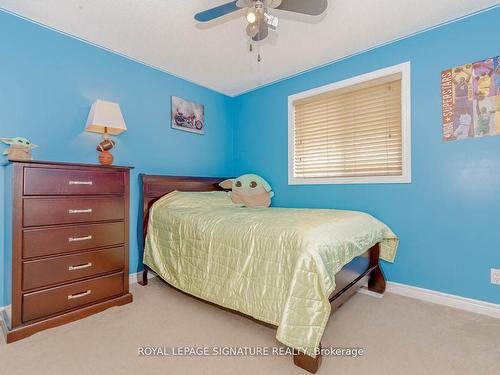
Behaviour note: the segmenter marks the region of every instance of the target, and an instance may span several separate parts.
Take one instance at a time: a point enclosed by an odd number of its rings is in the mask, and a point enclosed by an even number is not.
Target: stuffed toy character
[[[270,185],[264,179],[257,175],[253,174],[246,174],[234,179],[229,179],[224,181],[219,184],[222,188],[230,190],[232,189],[231,196],[233,203],[252,208],[261,207],[269,207],[271,203],[271,199],[274,195]]]
[[[28,140],[24,138],[20,137],[14,138],[0,138],[0,141],[10,146],[10,147],[5,150],[2,154],[7,156],[8,160],[33,160],[33,157],[31,151],[38,146],[32,143]]]

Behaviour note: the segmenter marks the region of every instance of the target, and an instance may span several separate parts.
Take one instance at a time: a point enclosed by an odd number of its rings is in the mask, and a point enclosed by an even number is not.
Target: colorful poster
[[[500,134],[500,56],[469,64],[467,64],[443,71],[441,75],[442,110],[442,128],[444,140],[457,140],[495,135]]]

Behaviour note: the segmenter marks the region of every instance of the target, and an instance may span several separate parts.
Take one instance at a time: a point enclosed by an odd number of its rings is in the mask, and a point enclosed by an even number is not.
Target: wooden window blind
[[[319,178],[395,176],[403,176],[402,104],[401,86],[402,82],[402,73],[392,75],[322,93],[293,101],[293,174],[293,178],[309,180]]]

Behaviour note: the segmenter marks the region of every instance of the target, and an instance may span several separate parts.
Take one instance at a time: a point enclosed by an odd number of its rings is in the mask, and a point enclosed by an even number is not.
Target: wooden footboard
[[[362,286],[368,284],[368,290],[382,294],[385,290],[385,279],[379,264],[379,258],[380,250],[378,242],[362,255],[353,259],[351,262],[344,266],[340,272],[335,277],[336,287],[329,299],[330,300],[333,312],[339,307],[353,294]]]
[[[333,313],[347,301],[361,287],[367,284],[369,290],[380,294],[384,293],[386,285],[384,274],[379,264],[379,260],[380,248],[378,242],[362,255],[354,259],[342,268],[340,272],[336,274],[335,278],[336,282],[336,287],[329,299],[331,304],[331,312]],[[320,367],[322,356],[318,355],[314,358],[304,354],[296,354],[293,359],[295,365],[311,373],[316,373]]]
[[[385,293],[385,279],[379,264],[379,243],[375,245],[343,267],[341,271],[336,275],[336,287],[329,299],[332,313],[348,300],[361,286],[368,284],[368,290],[378,293]],[[177,176],[152,176],[141,174],[142,196],[142,227],[140,231],[142,245],[147,235],[147,228],[150,208],[154,202],[164,195],[176,190],[181,191],[209,191],[224,190],[217,185],[226,178],[183,177]],[[313,374],[318,370],[321,362],[321,354],[314,358],[303,354],[293,356],[294,364]],[[147,285],[148,266],[144,265],[142,285]]]

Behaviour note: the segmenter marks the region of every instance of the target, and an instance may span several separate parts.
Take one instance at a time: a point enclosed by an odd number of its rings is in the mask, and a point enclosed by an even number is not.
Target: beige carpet
[[[274,338],[275,332],[250,320],[199,301],[178,292],[154,278],[147,287],[133,285],[134,303],[126,306],[115,308],[77,322],[39,333],[27,339],[8,345],[0,343],[0,375],[113,374],[190,374],[288,374],[305,374],[293,365],[290,357],[137,357],[138,346],[202,346],[213,347],[258,346],[267,347],[279,345]],[[367,353],[361,358],[324,357],[319,374],[441,374],[500,374],[500,320],[389,294],[379,299],[358,293],[334,314],[326,330],[322,345],[338,347],[363,347]]]

